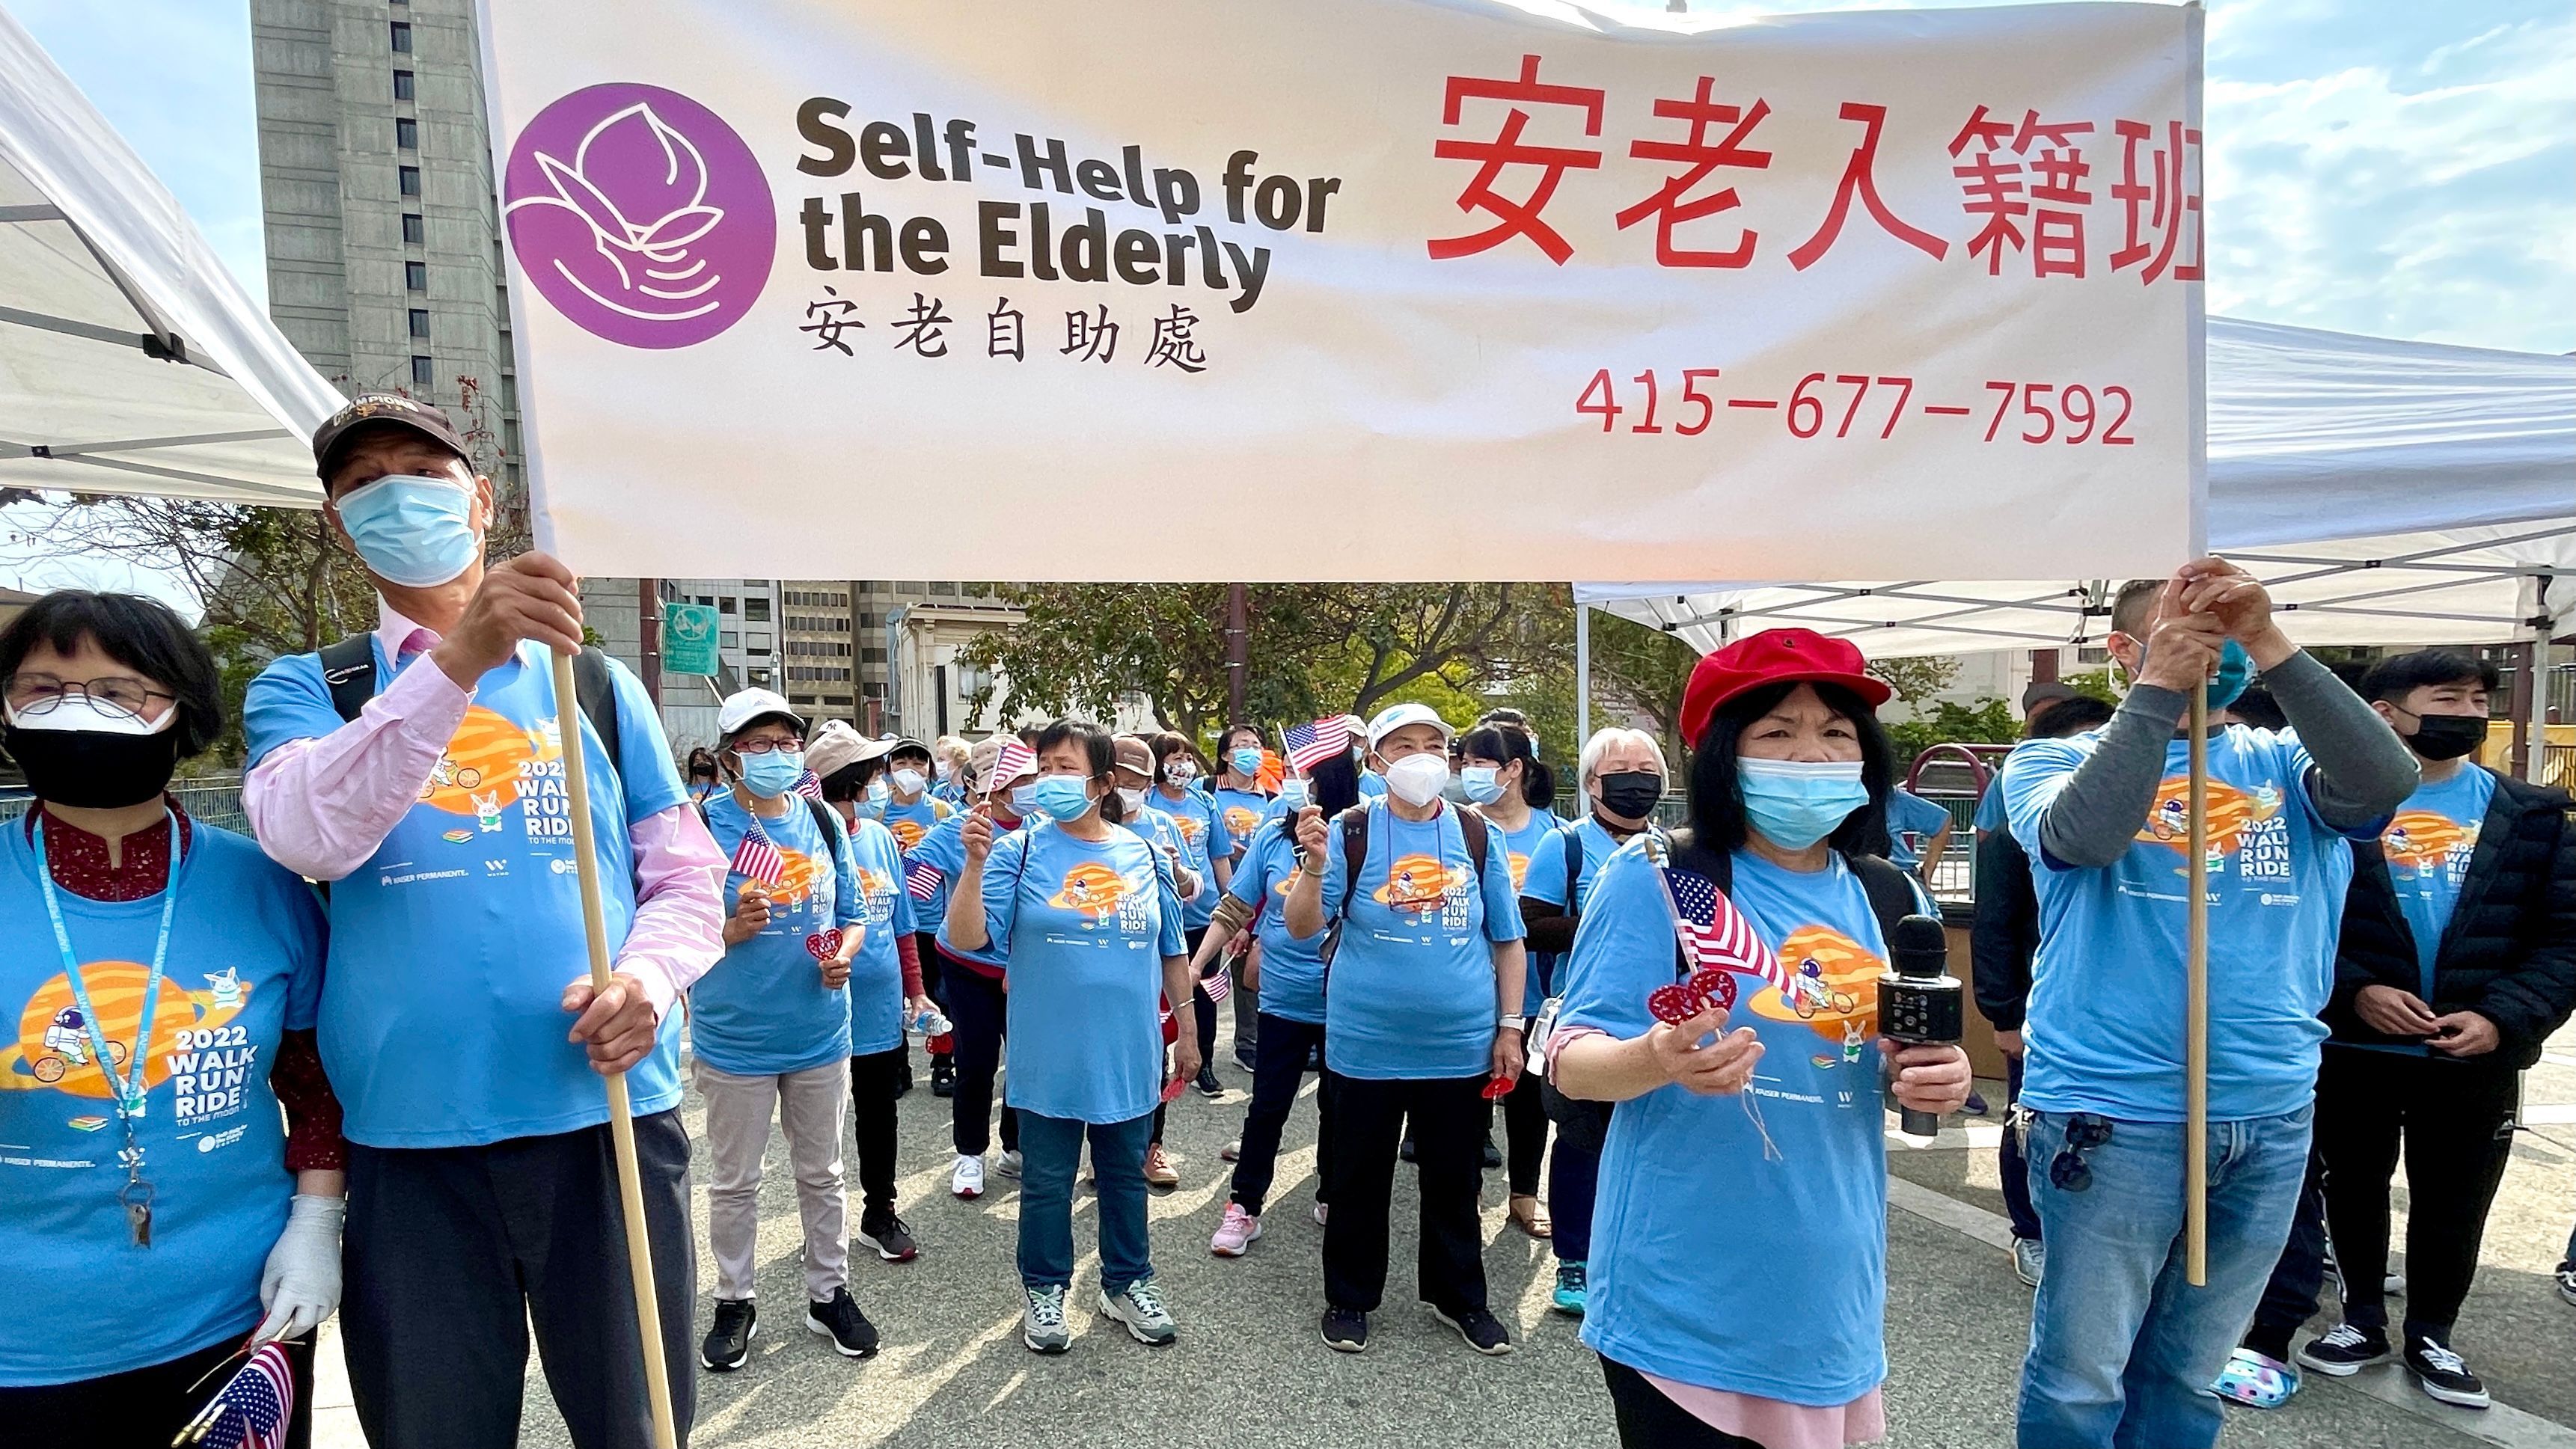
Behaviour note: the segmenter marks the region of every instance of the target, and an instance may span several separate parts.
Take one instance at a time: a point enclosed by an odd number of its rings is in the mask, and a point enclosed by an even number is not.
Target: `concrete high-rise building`
[[[512,505],[523,484],[509,295],[472,0],[250,0],[271,314],[289,340],[343,391],[400,390],[448,409]],[[958,681],[946,667],[963,636],[1019,621],[987,583],[587,578],[582,591],[586,620],[604,648],[637,669],[657,695],[674,746],[706,741],[720,693],[754,684],[777,689],[813,717],[850,719],[861,728],[967,728]],[[712,680],[659,676],[652,642],[662,600],[708,602],[724,611],[723,672]],[[938,637],[888,627],[910,609],[939,617]],[[907,663],[921,680],[904,700]]]

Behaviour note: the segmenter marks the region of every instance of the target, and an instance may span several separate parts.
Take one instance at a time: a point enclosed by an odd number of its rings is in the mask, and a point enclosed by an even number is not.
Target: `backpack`
[[[1318,951],[1329,982],[1329,970],[1350,911],[1351,901],[1366,858],[1368,810],[1366,802],[1350,807],[1336,817],[1345,851],[1345,892],[1339,909],[1328,927]],[[1489,869],[1488,855],[1489,823],[1473,806],[1458,804],[1451,807],[1459,820],[1463,845],[1473,862],[1480,893]]]
[[[1844,862],[1860,880],[1872,913],[1881,929],[1883,940],[1893,940],[1897,920],[1918,912],[1919,902],[1909,875],[1880,855],[1845,855]],[[1541,1100],[1546,1115],[1556,1124],[1560,1138],[1578,1148],[1599,1152],[1605,1144],[1610,1118],[1616,1104],[1567,1097],[1542,1075]],[[1674,845],[1673,864],[1708,877],[1723,891],[1731,888],[1731,859],[1699,848],[1683,836]],[[1691,970],[1677,940],[1674,951],[1676,983],[1687,979]],[[1574,900],[1572,870],[1579,869],[1579,842],[1570,842],[1569,856],[1577,863],[1570,869],[1567,900]]]
[[[360,633],[337,641],[318,651],[318,662],[335,711],[346,722],[354,722],[377,691],[375,660],[371,634]],[[597,647],[585,647],[574,659],[577,704],[601,740],[611,770],[622,773],[618,705],[607,656]]]

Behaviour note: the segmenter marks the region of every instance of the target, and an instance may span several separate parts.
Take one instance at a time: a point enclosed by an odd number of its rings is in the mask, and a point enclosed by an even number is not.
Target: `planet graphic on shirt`
[[[0,1090],[50,1088],[78,1097],[112,1101],[113,1092],[99,1068],[93,1037],[67,976],[57,974],[37,989],[21,1012],[16,1040],[0,1056]],[[144,1079],[147,1091],[165,1083],[171,1074],[170,1054],[180,1049],[180,1032],[230,1022],[253,992],[254,985],[233,979],[228,1005],[217,1005],[211,993],[191,993],[165,974],[153,1016]],[[122,1077],[130,1061],[149,974],[147,966],[129,961],[104,960],[85,964],[81,973],[108,1044],[110,1064]]]
[[[1885,966],[1884,960],[1844,934],[1819,924],[1794,929],[1782,942],[1776,956],[1791,978],[1787,989],[1767,986],[1752,995],[1749,1006],[1757,1014],[1772,1021],[1804,1023],[1830,1043],[1842,1046],[1854,1025],[1864,1037],[1875,1032],[1877,1024],[1877,985]]]
[[[2278,792],[2267,785],[2250,794],[2215,778],[2208,781],[2208,836],[2212,852],[2222,855],[2234,854],[2248,828],[2277,816],[2282,804]],[[2188,852],[2188,776],[2171,775],[2160,783],[2147,820],[2135,836],[2136,840],[2167,846],[2179,854]]]
[[[499,812],[521,799],[525,764],[559,759],[560,744],[482,705],[470,706],[420,791],[419,801],[445,813],[476,817],[496,829]]]
[[[780,845],[779,852],[783,862],[780,883],[766,888],[774,906],[792,906],[800,904],[812,895],[822,868],[816,857]]]
[[[1441,908],[1451,887],[1465,884],[1466,867],[1450,868],[1437,855],[1415,853],[1399,857],[1390,866],[1386,883],[1374,893],[1374,900],[1393,909],[1423,912]]]
[[[1516,852],[1507,852],[1507,859],[1511,880],[1516,893],[1524,887],[1530,856]]]
[[[908,819],[889,823],[889,828],[901,852],[908,852],[926,838],[928,830],[917,821]]]
[[[1193,846],[1197,845],[1207,831],[1204,822],[1194,816],[1186,815],[1173,815],[1174,822],[1184,841]]]
[[[2393,819],[2380,839],[2387,864],[2392,868],[2419,871],[2448,864],[2456,854],[2475,850],[2481,822],[2461,823],[2429,810],[2402,810]]]
[[[856,869],[856,885],[865,919],[872,923],[881,923],[890,919],[896,886],[890,874],[862,866]]]
[[[1126,883],[1115,870],[1096,862],[1083,862],[1067,871],[1056,893],[1047,903],[1056,908],[1080,913],[1096,921],[1106,919],[1116,913],[1120,902],[1127,893]]]
[[[1259,826],[1261,819],[1260,812],[1246,806],[1229,806],[1224,813],[1224,822],[1231,836],[1238,840],[1247,839]]]

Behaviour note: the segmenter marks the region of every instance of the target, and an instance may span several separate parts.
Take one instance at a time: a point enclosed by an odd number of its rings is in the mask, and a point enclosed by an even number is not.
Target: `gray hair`
[[[1652,755],[1658,772],[1669,781],[1671,772],[1660,743],[1650,732],[1632,728],[1606,727],[1595,732],[1582,749],[1579,761],[1578,788],[1588,787],[1597,776],[1602,759],[1615,745],[1640,744]]]

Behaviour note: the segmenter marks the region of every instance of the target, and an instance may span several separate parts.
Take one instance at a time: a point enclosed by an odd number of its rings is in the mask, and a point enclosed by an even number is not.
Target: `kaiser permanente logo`
[[[609,342],[661,350],[688,346],[723,333],[749,311],[767,280],[776,249],[776,208],[767,182],[747,145],[725,121],[676,91],[640,84],[611,82],[574,91],[547,106],[519,133],[504,174],[502,195],[509,239],[532,286],[567,319]]]

